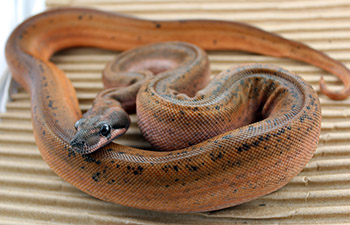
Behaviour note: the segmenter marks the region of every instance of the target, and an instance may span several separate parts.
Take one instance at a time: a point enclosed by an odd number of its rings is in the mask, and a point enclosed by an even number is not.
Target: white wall
[[[11,78],[7,68],[4,51],[6,41],[9,35],[14,28],[21,22],[28,17],[44,10],[45,8],[45,0],[2,0],[0,3],[0,31],[1,29],[0,38],[0,112],[5,111],[5,107],[8,97],[8,90]]]

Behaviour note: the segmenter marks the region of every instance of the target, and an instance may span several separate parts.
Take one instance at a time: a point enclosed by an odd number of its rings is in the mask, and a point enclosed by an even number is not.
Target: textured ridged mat
[[[322,104],[322,128],[320,141],[315,155],[302,172],[283,188],[278,191],[251,202],[227,209],[209,213],[185,214],[174,214],[153,212],[133,209],[97,200],[78,190],[55,175],[41,158],[33,137],[30,115],[30,106],[29,95],[19,88],[7,105],[7,112],[0,115],[0,224],[120,224],[124,223],[137,224],[176,224],[253,223],[269,224],[274,223],[350,223],[350,99],[342,101],[332,101],[319,92],[318,81],[323,74],[327,84],[335,90],[341,88],[340,82],[333,76],[312,66],[289,60],[235,52],[209,52],[209,58],[212,64],[212,75],[232,65],[255,62],[260,63],[272,63],[299,74],[317,90]],[[153,19],[169,19],[202,18],[234,20],[246,22],[295,40],[301,41],[326,53],[350,67],[350,2],[345,0],[305,1],[307,0],[281,1],[277,0],[229,1],[190,0],[183,3],[173,0],[141,0],[137,1],[125,0],[72,0],[68,1],[48,0],[47,7],[68,6],[86,6]],[[112,59],[118,53],[104,50],[86,49],[69,49],[56,55],[52,59],[68,76],[76,88],[82,111],[89,108],[96,93],[102,89],[101,72],[106,62]],[[118,143],[138,147],[150,147],[140,133],[136,123],[136,117],[132,116],[132,126],[125,136],[118,139]]]

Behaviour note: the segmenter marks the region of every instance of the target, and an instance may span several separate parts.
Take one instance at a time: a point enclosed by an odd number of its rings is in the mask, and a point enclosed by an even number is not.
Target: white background
[[[20,23],[25,19],[32,15],[39,13],[45,9],[45,0],[2,0],[0,3],[0,53],[0,112],[4,111],[8,96],[8,89],[10,82],[10,76],[7,67],[4,51],[6,41],[12,30]]]

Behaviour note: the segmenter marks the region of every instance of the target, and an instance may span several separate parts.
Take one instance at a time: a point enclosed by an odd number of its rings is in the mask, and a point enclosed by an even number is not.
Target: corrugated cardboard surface
[[[316,154],[303,171],[281,190],[248,203],[235,207],[215,212],[194,214],[174,214],[154,212],[133,209],[101,201],[93,198],[78,190],[55,175],[41,158],[34,141],[31,124],[29,95],[20,89],[7,105],[8,111],[0,115],[0,224],[117,224],[121,223],[140,224],[186,223],[195,224],[234,223],[262,223],[266,224],[277,223],[350,223],[350,100],[340,101],[332,101],[319,93],[322,104],[323,116],[321,139]],[[202,18],[234,20],[247,22],[289,38],[304,42],[326,53],[350,66],[350,0],[327,0],[323,1],[301,0],[288,1],[274,0],[233,1],[223,0],[193,0],[181,2],[174,0],[47,0],[47,7],[66,6],[86,6],[139,16],[144,18],[165,19]],[[86,110],[97,92],[102,89],[100,75],[105,63],[113,58],[117,53],[109,51],[93,49],[73,49],[56,54],[52,59],[68,75],[77,90],[82,110]],[[317,82],[323,74],[328,84],[335,89],[340,88],[341,84],[336,78],[315,67],[290,60],[267,57],[235,52],[209,52],[213,74],[232,65],[251,62],[272,63],[282,66],[301,75],[319,91]],[[133,116],[133,125],[127,135],[120,139],[120,143],[136,146],[147,146],[138,130]]]

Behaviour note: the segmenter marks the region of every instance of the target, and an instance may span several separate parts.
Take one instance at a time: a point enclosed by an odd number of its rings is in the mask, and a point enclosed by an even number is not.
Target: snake
[[[344,85],[343,89],[335,91],[327,88],[324,79],[320,78],[320,91],[332,99],[339,100],[347,98],[350,93],[350,71],[341,63],[306,45],[243,23],[217,20],[146,20],[114,13],[84,8],[56,8],[31,17],[15,28],[6,44],[6,58],[14,79],[30,93],[33,130],[37,146],[43,159],[56,174],[82,191],[96,198],[128,207],[150,210],[181,213],[219,210],[253,200],[281,188],[302,170],[315,152],[319,139],[321,123],[321,109],[319,99],[312,86],[295,74],[277,66],[254,63],[229,68],[210,79],[208,58],[203,50],[235,50],[277,57],[284,57],[314,65],[338,77]],[[115,61],[108,63],[104,71],[103,81],[108,88],[96,96],[92,108],[82,116],[74,87],[61,69],[49,60],[56,51],[72,47],[93,47],[125,52],[121,53]],[[110,142],[125,133],[130,123],[127,113],[138,112],[139,126],[145,137],[157,150],[141,149]]]

